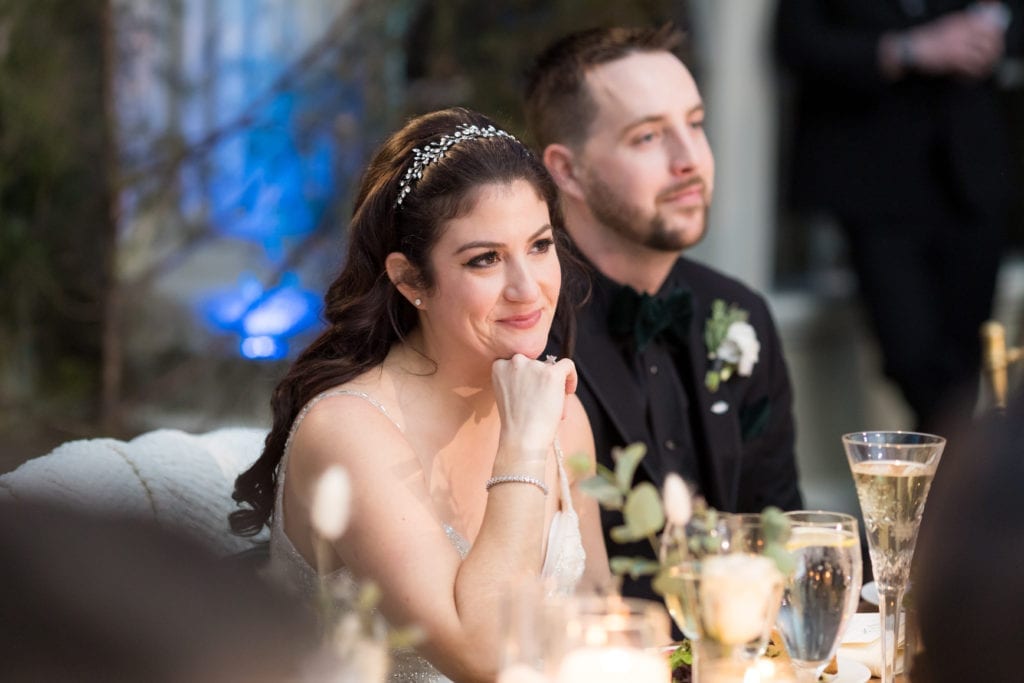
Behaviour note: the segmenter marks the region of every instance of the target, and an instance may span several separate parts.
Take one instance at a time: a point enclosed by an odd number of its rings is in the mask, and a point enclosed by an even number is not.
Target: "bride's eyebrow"
[[[505,246],[504,243],[487,241],[473,241],[462,245],[456,249],[455,254],[458,254],[468,250],[481,248],[488,249],[497,249]],[[546,232],[552,230],[551,224],[545,224],[528,238],[527,241],[532,241],[536,239]]]

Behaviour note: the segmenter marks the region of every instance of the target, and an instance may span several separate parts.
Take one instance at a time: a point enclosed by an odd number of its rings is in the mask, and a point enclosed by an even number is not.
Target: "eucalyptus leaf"
[[[783,576],[787,576],[795,570],[796,563],[792,555],[786,550],[784,546],[772,543],[767,543],[764,549],[764,555],[774,561],[778,569]]]
[[[584,453],[576,453],[565,459],[565,464],[569,472],[576,478],[589,474],[591,469],[591,459]]]
[[[637,536],[631,528],[625,525],[611,527],[609,534],[610,538],[616,543],[622,544],[632,542],[643,539],[643,535]]]
[[[619,510],[623,508],[624,496],[614,485],[601,476],[593,476],[579,482],[579,487],[584,493],[596,499],[601,506],[607,509]]]
[[[665,519],[660,497],[656,488],[649,482],[640,482],[627,495],[623,511],[624,520],[631,533],[637,539],[652,536],[663,528]]]
[[[789,518],[787,518],[782,510],[774,506],[768,506],[762,512],[760,516],[761,522],[766,543],[785,544],[789,539],[791,535],[791,526]]]
[[[634,579],[655,574],[660,568],[659,563],[651,559],[639,556],[630,557],[620,556],[615,556],[609,560],[612,573],[619,576],[628,575]]]
[[[630,490],[637,466],[646,453],[646,447],[643,443],[635,442],[623,448],[614,448],[612,454],[615,461],[615,473],[616,485],[623,494],[627,494]]]
[[[596,465],[596,473],[610,483],[614,485],[616,481],[614,470],[599,462]]]

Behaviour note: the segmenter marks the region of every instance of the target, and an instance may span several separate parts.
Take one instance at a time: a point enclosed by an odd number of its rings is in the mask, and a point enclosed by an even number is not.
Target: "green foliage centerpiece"
[[[700,497],[692,496],[685,482],[677,473],[667,475],[662,493],[650,482],[633,483],[635,472],[646,452],[644,444],[634,444],[613,451],[614,469],[598,464],[596,473],[580,481],[581,490],[595,498],[603,508],[622,512],[623,523],[611,529],[608,536],[617,544],[648,540],[657,559],[646,556],[610,556],[611,571],[618,577],[652,576],[652,587],[663,599],[680,629],[693,643],[686,641],[673,654],[673,667],[690,665],[697,654],[702,667],[741,665],[764,648],[780,602],[783,577],[792,570],[792,559],[784,547],[790,532],[788,520],[779,508],[769,507],[760,513],[741,515],[717,512]],[[586,462],[573,458],[571,465],[576,472],[585,472]]]

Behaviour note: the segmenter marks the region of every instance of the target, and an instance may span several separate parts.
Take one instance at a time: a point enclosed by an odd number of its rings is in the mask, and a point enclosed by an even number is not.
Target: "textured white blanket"
[[[145,433],[128,442],[105,438],[72,441],[63,444],[47,454],[25,462],[17,469],[0,477],[0,499],[43,500],[86,510],[152,519],[169,528],[184,532],[202,542],[218,553],[229,555],[251,548],[255,542],[267,540],[267,531],[252,539],[231,534],[226,518],[237,506],[231,498],[235,477],[259,457],[267,431],[253,428],[225,428],[198,435],[167,429]]]

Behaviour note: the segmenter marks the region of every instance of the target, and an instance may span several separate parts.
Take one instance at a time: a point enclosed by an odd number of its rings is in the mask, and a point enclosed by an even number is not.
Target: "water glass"
[[[814,683],[837,650],[841,636],[857,607],[862,580],[862,564],[857,520],[848,514],[820,511],[797,511],[786,513],[791,525],[791,535],[786,547],[794,562],[794,569],[786,578],[777,624],[800,683]]]

